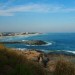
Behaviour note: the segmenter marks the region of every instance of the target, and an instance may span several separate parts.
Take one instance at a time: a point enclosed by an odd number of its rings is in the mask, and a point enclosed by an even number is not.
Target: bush
[[[18,51],[13,50],[5,48],[3,45],[0,45],[0,75],[45,75],[45,70],[38,64],[28,60],[26,58],[24,55],[18,53]]]
[[[56,66],[55,70],[54,75],[75,75],[75,65],[69,61],[63,60],[59,60],[56,65]]]

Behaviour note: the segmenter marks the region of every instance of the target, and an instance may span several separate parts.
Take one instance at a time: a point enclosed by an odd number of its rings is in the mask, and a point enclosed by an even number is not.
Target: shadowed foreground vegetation
[[[10,50],[11,49],[6,49],[4,46],[0,45],[0,75],[45,75],[45,72],[41,66],[36,63],[33,62],[26,59],[25,56],[23,56],[16,51]]]
[[[75,75],[75,67],[74,63],[71,62],[67,60],[62,60],[60,59],[56,64],[56,69],[55,67],[54,75]]]
[[[48,65],[48,67],[49,65],[50,69],[54,69],[51,71],[47,68],[49,67],[46,68],[45,68],[38,63],[27,59],[24,54],[20,53],[19,51],[6,48],[2,45],[0,45],[0,75],[75,75],[75,67],[74,63],[71,62],[64,59],[63,60],[61,59],[55,62],[54,61],[54,65],[53,62]],[[52,67],[50,67],[50,66],[54,66]]]

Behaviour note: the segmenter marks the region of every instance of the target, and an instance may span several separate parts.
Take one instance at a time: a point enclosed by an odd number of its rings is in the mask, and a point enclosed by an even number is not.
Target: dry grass
[[[0,45],[0,75],[47,75],[44,73],[46,73],[44,69],[41,67],[43,66],[41,66],[37,63],[35,63],[31,61],[30,62],[27,58],[26,60],[25,54],[24,56],[20,51],[17,51],[5,48],[3,45]]]
[[[54,73],[54,75],[75,75],[75,65],[71,62],[67,60],[64,59],[66,58],[64,58],[60,59],[58,62],[57,60],[56,67]]]
[[[35,56],[35,58],[39,56],[40,53],[39,53],[35,51],[19,51],[5,48],[3,45],[0,45],[0,75],[75,75],[75,65],[66,58],[62,56],[59,57],[61,58],[57,61],[55,60],[54,62],[54,60],[49,62],[48,65],[49,63],[48,67],[50,67],[46,70],[48,70],[47,72],[44,68],[43,70],[43,67],[36,62],[31,61],[30,59],[33,59]]]
[[[39,52],[35,51],[23,51],[23,52],[26,56],[26,58],[30,60],[31,59],[37,58],[40,54]]]

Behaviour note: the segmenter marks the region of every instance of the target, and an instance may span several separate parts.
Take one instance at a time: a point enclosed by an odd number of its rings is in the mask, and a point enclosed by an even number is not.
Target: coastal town
[[[0,37],[5,36],[12,36],[25,35],[36,34],[40,34],[42,33],[34,32],[0,32]]]

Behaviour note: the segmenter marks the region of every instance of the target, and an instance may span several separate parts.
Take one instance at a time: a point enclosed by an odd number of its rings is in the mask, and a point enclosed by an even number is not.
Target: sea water
[[[18,41],[31,40],[40,40],[48,42],[46,45],[42,45],[38,46],[37,44],[37,46],[33,45],[19,44],[6,44],[7,47],[15,48],[19,49],[23,49],[21,50],[26,49],[35,49],[43,51],[64,51],[72,53],[75,53],[75,33],[44,33],[46,34],[42,34],[34,36],[26,36],[28,37],[24,36],[20,36],[10,37],[1,38],[0,41]]]

